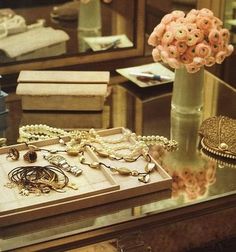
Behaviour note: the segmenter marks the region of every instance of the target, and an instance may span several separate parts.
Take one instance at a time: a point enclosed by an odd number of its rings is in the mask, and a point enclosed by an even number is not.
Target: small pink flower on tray
[[[160,24],[155,27],[148,40],[148,43],[154,47],[152,53],[154,61],[162,61],[171,67],[177,69],[183,66],[185,66],[188,72],[193,73],[198,71],[203,66],[211,66],[216,63],[221,64],[227,56],[228,56],[233,52],[234,48],[229,42],[230,40],[230,34],[228,30],[222,27],[223,23],[219,18],[215,17],[211,10],[204,8],[200,10],[193,9],[193,10],[186,14],[182,11],[175,10],[163,17]]]

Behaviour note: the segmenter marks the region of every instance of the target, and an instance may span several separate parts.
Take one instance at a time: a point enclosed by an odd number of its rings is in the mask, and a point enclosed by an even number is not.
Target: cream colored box
[[[110,74],[106,71],[21,71],[18,78],[18,83],[16,93],[22,97],[22,110],[48,110],[77,111],[99,111],[103,110],[104,103],[107,92],[107,86],[109,82]]]

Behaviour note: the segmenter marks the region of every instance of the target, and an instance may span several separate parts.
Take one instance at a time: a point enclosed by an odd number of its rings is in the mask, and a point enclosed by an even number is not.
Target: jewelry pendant
[[[124,161],[128,162],[132,162],[136,161],[136,159],[127,157],[124,157]]]
[[[117,172],[121,175],[125,175],[128,176],[132,174],[132,171],[130,169],[123,167],[119,168],[117,168]]]
[[[144,183],[148,183],[150,180],[150,175],[148,174],[144,175],[140,175],[138,178],[139,181]]]
[[[97,152],[96,150],[97,154],[101,157],[105,157],[103,158],[109,157],[109,156],[108,152],[104,151],[97,150]]]
[[[148,174],[144,176],[144,183],[148,183],[150,180],[150,175]]]
[[[110,171],[115,173],[116,171],[117,173],[118,168],[114,167],[109,167]]]
[[[156,166],[156,164],[154,163],[148,163],[145,167],[145,171],[148,173],[152,172],[155,168]]]
[[[78,154],[79,154],[77,150],[73,149],[69,149],[71,150],[67,150],[67,154],[70,156],[78,156]]]
[[[131,175],[134,176],[138,176],[139,174],[140,173],[136,170],[132,170]]]
[[[92,162],[89,166],[92,168],[97,168],[95,169],[100,168],[100,163],[98,162]]]

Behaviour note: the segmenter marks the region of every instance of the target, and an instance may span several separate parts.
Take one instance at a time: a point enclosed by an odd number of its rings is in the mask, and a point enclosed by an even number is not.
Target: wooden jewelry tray
[[[172,183],[172,179],[166,171],[151,157],[151,162],[155,163],[156,167],[154,172],[150,173],[150,181],[147,183],[140,183],[137,177],[123,176],[116,173],[114,174],[112,173],[113,178],[115,179],[120,186],[119,192],[116,192],[116,198],[118,195],[122,195],[122,199],[125,198],[141,195],[143,195],[147,193],[159,191],[165,189],[171,189]],[[126,162],[122,161],[111,160],[107,158],[103,158],[99,157],[99,160],[107,164],[108,165],[120,167],[127,167],[132,170],[138,170],[139,172],[143,172],[147,161],[141,158],[133,162]],[[114,128],[98,131],[98,134],[105,139],[111,138],[115,139],[120,137],[127,130],[121,127],[117,127],[119,128]],[[135,142],[135,140],[131,138],[131,139],[123,143],[128,146],[132,146]]]
[[[25,143],[16,145],[0,148],[0,177],[1,181],[0,188],[0,227],[56,215],[71,212],[77,210],[100,205],[137,196],[139,196],[171,188],[172,179],[162,168],[160,165],[156,164],[156,170],[151,173],[151,178],[150,182],[145,184],[137,180],[137,177],[129,176],[123,176],[112,172],[107,168],[93,169],[86,165],[79,163],[79,158],[67,155],[66,153],[58,153],[64,156],[70,165],[78,165],[83,171],[82,175],[75,177],[71,173],[65,172],[71,182],[77,184],[79,189],[75,190],[66,187],[64,193],[59,193],[55,191],[37,196],[34,193],[27,196],[20,195],[17,187],[11,188],[6,187],[8,181],[8,173],[15,167],[32,165],[39,166],[44,166],[50,164],[43,157],[43,153],[37,152],[38,156],[37,161],[32,164],[28,163],[23,159],[23,155],[29,150]],[[57,150],[66,148],[58,143],[58,138],[31,143],[38,147],[50,150],[51,149]],[[115,128],[113,129],[99,131],[98,134],[102,137],[116,137],[123,134],[124,128]],[[85,153],[86,160],[90,162],[99,161],[109,164],[108,158],[100,158],[88,147]],[[132,169],[143,169],[145,162],[141,158],[132,163],[121,164]],[[16,161],[7,158],[8,150],[14,146],[20,153],[20,158]],[[113,161],[112,165],[121,165],[119,161]],[[68,140],[65,136],[64,141]]]

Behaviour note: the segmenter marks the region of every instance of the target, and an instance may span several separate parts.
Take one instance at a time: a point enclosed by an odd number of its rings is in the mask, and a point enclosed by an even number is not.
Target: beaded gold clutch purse
[[[199,133],[202,137],[201,142],[202,147],[209,152],[223,157],[232,159],[236,159],[236,120],[225,116],[215,116],[210,118],[209,118],[202,122],[202,125],[200,126]]]

